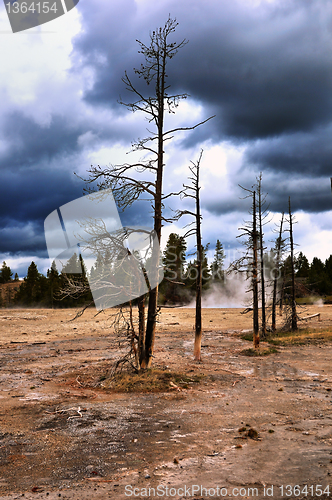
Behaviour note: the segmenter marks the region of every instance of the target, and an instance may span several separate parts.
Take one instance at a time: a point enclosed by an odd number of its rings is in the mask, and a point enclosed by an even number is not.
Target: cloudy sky
[[[5,261],[22,277],[33,259],[43,273],[49,268],[44,232],[44,221],[48,214],[60,206],[83,195],[84,184],[73,172],[84,175],[91,164],[107,165],[130,161],[128,154],[132,141],[145,136],[147,123],[138,113],[132,114],[117,102],[126,96],[121,78],[126,70],[134,79],[133,67],[140,67],[142,60],[136,39],[148,43],[150,31],[164,25],[169,13],[179,22],[174,41],[189,41],[169,63],[168,80],[173,92],[186,92],[190,96],[167,121],[170,126],[189,126],[212,115],[216,117],[194,131],[180,134],[167,144],[164,192],[178,190],[187,179],[189,162],[197,160],[200,150],[204,150],[201,168],[204,243],[210,242],[212,250],[218,237],[230,259],[239,245],[238,230],[247,218],[248,200],[244,200],[239,184],[250,188],[261,171],[273,221],[266,228],[266,246],[272,246],[274,222],[278,221],[280,212],[286,210],[289,195],[298,223],[295,227],[295,241],[310,260],[315,256],[325,259],[332,253],[332,199],[329,179],[332,172],[332,3],[327,0],[159,0],[80,0],[79,4],[67,14],[40,27],[13,34],[4,7],[0,6],[0,107],[0,161],[1,183],[0,212],[0,259]],[[121,218],[152,226],[149,204],[143,201]],[[164,242],[171,231],[182,232],[183,222],[164,228]],[[170,198],[169,204],[172,209],[179,208],[181,201]]]

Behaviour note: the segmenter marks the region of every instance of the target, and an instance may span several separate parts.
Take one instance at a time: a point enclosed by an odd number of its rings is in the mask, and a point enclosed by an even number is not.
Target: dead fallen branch
[[[103,482],[107,483],[112,482],[115,480],[113,479],[109,479],[95,478],[85,477],[84,480],[86,480],[96,482]]]
[[[180,391],[182,390],[179,386],[175,384],[171,381],[170,382],[171,389],[177,389],[175,390]]]
[[[67,420],[75,418],[78,418],[83,417],[81,411],[83,411],[81,407],[80,406],[77,408],[73,407],[68,409],[55,410],[57,411],[53,412],[46,411],[46,413],[51,414],[64,413],[70,411],[74,411],[78,413],[79,415],[80,416],[76,416],[76,415],[68,417],[68,419]]]
[[[318,317],[318,321],[321,321],[320,313],[317,313],[303,318],[299,318],[300,321],[306,321],[313,318]]]

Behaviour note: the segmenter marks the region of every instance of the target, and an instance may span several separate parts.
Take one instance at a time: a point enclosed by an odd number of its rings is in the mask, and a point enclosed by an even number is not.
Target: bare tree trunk
[[[144,345],[145,347],[145,296],[142,296],[138,298],[138,304],[139,326],[139,330],[138,347],[140,366],[141,366],[145,356]]]
[[[257,232],[256,209],[256,193],[254,190],[253,195],[253,229],[252,233],[253,243],[253,253],[252,276],[253,300],[253,339],[254,347],[258,349],[260,340],[259,335],[259,329],[258,306],[258,274],[257,251]]]
[[[261,293],[261,332],[263,340],[266,336],[266,321],[265,298],[265,288],[264,265],[264,259],[263,236],[262,210],[261,184],[261,176],[260,174],[258,185],[258,211],[259,229],[260,251],[260,271]]]
[[[196,361],[201,361],[201,351],[202,329],[201,304],[202,292],[202,261],[203,257],[201,235],[201,219],[200,210],[199,187],[199,162],[198,164],[197,170],[196,189],[196,234],[197,256],[197,268],[196,291],[196,305],[195,330],[194,357]]]
[[[132,302],[130,299],[129,304],[129,325],[131,336],[131,348],[133,352],[135,357],[135,361],[137,369],[141,368],[140,367],[140,364],[138,347],[136,343],[135,328],[134,330],[133,315]]]
[[[291,288],[291,299],[292,303],[291,305],[292,311],[291,315],[292,319],[292,331],[297,330],[297,314],[296,310],[295,289],[295,280],[294,257],[294,253],[293,230],[293,218],[291,210],[290,196],[289,198],[289,211],[290,239],[291,261],[291,280],[292,284]]]
[[[164,136],[163,132],[164,124],[164,109],[165,89],[166,67],[166,37],[164,40],[164,50],[159,53],[157,70],[158,72],[157,82],[158,112],[157,116],[158,136],[158,153],[155,196],[154,203],[154,227],[159,243],[161,239],[162,217],[162,186],[163,172]],[[152,360],[155,338],[156,321],[157,317],[158,295],[158,284],[149,294],[148,312],[146,329],[143,368],[150,368]],[[158,273],[158,268],[159,260],[156,264],[155,272]]]
[[[272,310],[272,332],[276,331],[276,312],[277,294],[277,290],[278,276],[280,268],[281,248],[283,223],[284,213],[282,213],[282,215],[280,225],[279,236],[277,240],[277,252],[274,273],[273,291]]]
[[[195,328],[195,332],[194,353],[194,357],[196,361],[201,361],[201,351],[202,329],[201,302],[202,292],[202,261],[200,260],[197,264],[197,269],[196,292],[196,305]],[[200,249],[200,254],[199,259],[202,259],[202,252]]]
[[[201,230],[201,220],[202,218],[200,208],[200,187],[199,180],[200,164],[203,152],[202,149],[199,158],[196,164],[193,161],[193,166],[188,166],[192,176],[188,178],[192,181],[192,185],[182,185],[185,189],[183,193],[183,197],[188,197],[195,200],[195,212],[187,210],[177,211],[177,217],[178,219],[184,215],[189,215],[194,217],[194,222],[188,225],[194,224],[194,227],[188,230],[184,236],[184,238],[195,234],[196,238],[197,257],[196,258],[196,269],[197,273],[196,278],[196,303],[195,328],[194,357],[196,361],[201,361],[202,320],[201,308],[202,290],[202,276],[203,252]]]
[[[286,275],[286,266],[284,266],[283,275],[283,279],[280,296],[279,307],[279,314],[281,317],[283,313],[284,297],[285,293]]]

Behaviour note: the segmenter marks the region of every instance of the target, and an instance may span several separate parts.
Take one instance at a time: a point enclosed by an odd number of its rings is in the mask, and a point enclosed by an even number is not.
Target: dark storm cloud
[[[62,170],[52,171],[42,167],[31,170],[26,170],[15,173],[15,171],[8,171],[2,172],[2,194],[0,202],[0,222],[1,252],[19,253],[24,251],[29,253],[33,250],[36,254],[45,253],[46,249],[43,224],[46,216],[58,207],[82,195],[84,186],[82,182],[75,178],[73,174]]]
[[[186,38],[190,41],[171,62],[168,73],[174,90],[185,90],[211,112],[216,113],[217,117],[201,134],[219,138],[249,139],[271,136],[289,131],[308,130],[317,125],[331,121],[332,105],[332,67],[330,59],[332,17],[330,4],[323,1],[283,1],[270,4],[263,3],[254,9],[244,2],[213,1],[169,2],[152,12],[148,19],[140,19],[133,0],[125,0],[120,7],[113,4],[99,12],[96,4],[82,5],[84,17],[84,31],[74,42],[74,59],[80,56],[80,61],[94,68],[95,83],[85,96],[88,101],[113,106],[123,89],[121,78],[126,68],[132,75],[132,68],[140,66],[141,58],[133,45],[133,40],[139,38],[148,43],[148,32],[163,24],[169,12],[181,22],[174,37],[179,40]],[[124,26],[119,31],[115,26]],[[196,132],[197,139],[203,137]]]
[[[35,255],[39,257],[48,258],[43,230],[43,225],[37,221],[32,221],[27,224],[27,223],[19,221],[13,221],[12,225],[3,227],[0,231],[1,239],[1,254],[9,254],[13,256],[28,255]]]
[[[6,149],[0,156],[0,170],[10,168],[11,170],[15,169],[35,167],[41,162],[47,163],[51,169],[51,162],[61,160],[60,167],[64,167],[63,162],[65,157],[80,151],[82,147],[79,143],[79,138],[93,129],[96,146],[110,145],[111,141],[116,142],[128,142],[130,132],[132,127],[124,124],[105,123],[99,123],[97,119],[93,124],[88,117],[82,116],[77,120],[68,109],[68,114],[63,116],[53,115],[48,126],[38,124],[32,119],[19,112],[15,112],[3,118],[0,133],[0,139],[6,143]]]
[[[6,172],[2,173],[2,194],[0,202],[1,223],[6,224],[11,223],[15,220],[19,220],[25,222],[32,220],[41,221],[53,210],[59,206],[70,201],[74,196],[82,196],[84,184],[78,179],[72,173],[60,170],[51,172],[46,169],[41,167],[32,171],[24,171],[17,174],[14,172]]]
[[[246,164],[254,166],[261,170],[277,171],[281,173],[293,173],[304,174],[316,177],[332,175],[332,145],[331,141],[332,129],[332,125],[325,127],[320,127],[308,133],[301,132],[258,141],[248,147],[245,157]]]
[[[59,206],[82,194],[83,188],[82,183],[69,171],[64,168],[70,159],[70,154],[77,149],[77,138],[80,131],[67,125],[60,117],[54,117],[49,127],[43,127],[21,114],[16,112],[4,118],[1,130],[1,138],[6,144],[6,149],[0,156],[0,166],[2,193],[0,201],[1,247],[1,252],[17,253],[24,252],[45,253],[46,247],[43,232],[43,221],[48,214]]]
[[[330,180],[325,178],[304,177],[299,175],[294,177],[290,174],[285,176],[276,177],[273,179],[267,179],[264,185],[264,189],[268,192],[268,199],[270,203],[270,207],[272,211],[277,212],[288,211],[288,197],[291,197],[291,207],[293,212],[298,211],[311,212],[316,213],[332,210],[332,202]]]
[[[1,139],[5,141],[7,146],[6,152],[0,155],[0,170],[8,168],[12,170],[23,168],[36,167],[41,161],[48,162],[71,152],[77,148],[77,140],[80,134],[87,130],[82,127],[74,126],[63,117],[57,116],[53,116],[49,126],[41,126],[31,119],[18,112],[14,112],[4,119],[1,132]]]
[[[298,211],[311,212],[315,213],[327,211],[332,209],[332,201],[330,179],[325,177],[319,177],[305,176],[298,174],[292,174],[290,170],[287,174],[281,175],[267,171],[263,171],[262,180],[262,192],[266,197],[266,205],[270,212],[280,213],[288,211],[288,199],[291,198],[291,207],[293,212]],[[251,207],[251,198],[245,198],[247,193],[235,186],[233,191],[227,196],[217,199],[206,200],[203,207],[210,213],[216,215],[235,213],[248,213]],[[255,186],[256,178],[250,170],[237,174],[242,186],[250,190],[257,189]]]
[[[309,130],[318,124],[326,123],[331,119],[332,103],[331,97],[332,67],[329,62],[331,39],[327,31],[331,22],[330,9],[327,9],[325,18],[318,7],[308,4],[306,9],[294,2],[289,2],[288,7],[283,9],[277,4],[256,12],[251,10],[234,10],[228,13],[229,27],[209,29],[209,32],[199,30],[188,47],[188,54],[179,54],[178,77],[189,90],[191,95],[205,104],[216,107],[217,123],[212,124],[219,129],[219,137],[230,136],[234,138],[249,139],[273,136],[288,131]],[[201,55],[201,59],[197,61],[197,54]],[[315,2],[316,6],[322,2]]]
[[[64,116],[53,115],[49,125],[41,125],[18,111],[2,117],[0,129],[0,139],[6,146],[0,154],[0,168],[2,195],[0,199],[1,252],[20,252],[24,246],[29,253],[35,244],[36,253],[46,249],[43,235],[43,221],[48,214],[58,207],[83,195],[85,183],[74,175],[84,161],[87,170],[89,166],[84,157],[84,145],[80,145],[80,138],[92,128],[96,147],[110,144],[110,139],[117,141],[129,140],[126,135],[130,133],[131,125],[125,129],[125,125],[116,126],[111,123],[91,123],[84,115],[78,120],[70,115]],[[29,225],[29,231],[22,232],[21,228]],[[18,234],[22,235],[20,239],[15,238]]]
[[[236,173],[236,177],[229,173],[233,187],[228,195],[222,199],[216,195],[205,201],[204,207],[209,213],[218,215],[247,211],[247,203],[239,199],[242,195],[236,187],[239,182],[248,187],[254,184],[259,171],[263,171],[263,181],[268,192],[272,211],[287,211],[288,195],[292,198],[293,210],[318,212],[331,209],[330,196],[326,180],[331,175],[332,155],[331,138],[332,108],[332,5],[328,2],[317,0],[305,2],[298,0],[269,3],[263,2],[255,8],[244,2],[212,1],[170,2],[161,5],[144,18],[131,0],[127,0],[121,8],[108,6],[109,16],[101,17],[95,8],[90,19],[91,5],[84,4],[84,31],[74,42],[74,58],[83,57],[84,63],[94,68],[95,83],[85,96],[87,102],[111,107],[116,106],[120,113],[125,112],[116,102],[120,94],[125,95],[121,77],[126,69],[132,77],[132,67],[138,67],[143,57],[137,54],[138,45],[130,42],[137,38],[147,43],[149,31],[162,25],[170,12],[180,22],[173,39],[179,40],[186,38],[189,42],[170,63],[168,69],[169,81],[174,92],[188,92],[193,100],[203,106],[203,116],[217,115],[214,119],[186,136],[182,144],[182,148],[188,148],[207,140],[214,142],[225,140],[246,146],[242,170]],[[125,32],[108,29],[116,24],[126,26]]]
[[[84,2],[78,5],[82,15],[82,31],[74,40],[74,47],[73,58],[74,66],[79,72],[84,65],[92,68],[95,76],[93,87],[85,94],[86,100],[95,105],[106,105],[110,107],[116,107],[120,114],[122,108],[117,102],[124,89],[121,79],[126,69],[131,70],[133,61],[137,67],[137,48],[134,40],[140,35],[142,26],[137,25],[137,8],[135,0],[124,0],[120,2],[104,2],[100,0],[92,4]]]

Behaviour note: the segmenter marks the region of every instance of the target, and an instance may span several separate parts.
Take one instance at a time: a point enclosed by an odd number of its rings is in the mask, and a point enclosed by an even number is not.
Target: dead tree
[[[182,194],[182,198],[191,198],[195,200],[195,212],[187,210],[179,211],[177,213],[177,217],[178,219],[184,215],[189,215],[194,217],[194,221],[185,227],[193,225],[186,233],[184,236],[185,238],[192,235],[196,235],[196,301],[195,330],[194,355],[195,361],[201,361],[202,320],[201,304],[202,300],[202,270],[203,252],[201,232],[201,221],[202,219],[200,207],[200,183],[199,179],[200,169],[200,164],[203,152],[202,150],[197,163],[192,162],[192,166],[188,166],[192,175],[189,179],[192,181],[192,185],[184,185],[185,190]]]
[[[129,365],[135,372],[139,372],[140,368],[139,353],[139,344],[136,329],[136,323],[133,317],[133,309],[131,301],[129,304],[129,308],[120,307],[115,313],[112,318],[112,325],[118,343],[118,347],[125,350],[125,354],[117,359],[112,368],[111,373],[114,374],[117,370],[121,371],[124,366]]]
[[[280,224],[279,233],[276,243],[276,253],[275,264],[273,272],[274,272],[273,281],[273,286],[272,309],[272,331],[275,332],[276,330],[276,316],[277,294],[277,290],[280,268],[281,256],[283,244],[284,244],[284,240],[282,239],[283,227],[284,213],[282,213]]]
[[[113,328],[122,347],[127,346],[127,353],[117,361],[116,367],[120,367],[127,362],[138,371],[141,366],[142,353],[144,352],[145,294],[149,282],[151,263],[151,249],[153,245],[154,232],[138,228],[125,228],[109,233],[104,220],[90,218],[84,221],[80,222],[81,234],[77,234],[81,247],[90,260],[94,257],[95,261],[90,272],[89,279],[82,279],[80,274],[64,274],[65,284],[59,292],[58,296],[60,300],[67,297],[78,298],[85,294],[91,289],[95,302],[97,299],[99,308],[108,309],[114,302],[118,304],[126,303],[130,308],[122,308],[111,315]],[[145,249],[138,252],[131,252],[127,247],[125,242],[132,237],[138,237],[148,242]],[[138,329],[133,317],[132,296],[137,296],[138,314]],[[91,303],[78,313],[79,317]]]
[[[283,326],[283,330],[290,330],[295,331],[298,329],[297,320],[298,322],[296,299],[296,290],[295,267],[295,255],[294,248],[295,246],[293,234],[293,228],[295,221],[293,213],[292,215],[290,198],[289,196],[288,205],[288,218],[285,217],[286,222],[289,224],[289,228],[286,230],[289,234],[287,246],[287,250],[289,250],[289,254],[282,265],[283,279],[280,294],[280,314],[284,309],[285,318]],[[284,240],[283,239],[282,244],[285,246]]]
[[[279,316],[282,316],[285,297],[285,293],[286,277],[286,267],[285,263],[284,263],[282,275],[282,282],[280,294],[279,307]]]
[[[257,204],[258,228],[258,232],[260,260],[260,282],[261,304],[261,332],[262,338],[266,338],[266,301],[265,280],[264,249],[264,237],[263,226],[267,223],[266,219],[268,218],[268,205],[266,208],[266,195],[262,195],[262,175],[261,173],[257,181],[257,193],[258,197]]]
[[[132,146],[132,151],[142,151],[145,155],[144,159],[136,163],[129,163],[102,168],[98,166],[90,166],[88,183],[97,183],[98,189],[111,188],[120,208],[124,209],[140,198],[143,194],[148,196],[152,203],[154,223],[154,230],[160,243],[162,223],[169,220],[165,219],[162,214],[164,201],[171,196],[178,193],[163,194],[164,155],[165,145],[167,141],[171,140],[176,132],[186,130],[193,130],[213,117],[189,127],[178,127],[164,131],[165,113],[174,113],[181,100],[186,98],[188,94],[169,94],[170,85],[167,85],[167,64],[188,41],[184,40],[178,43],[170,40],[178,24],[175,19],[169,17],[164,26],[151,33],[149,46],[138,40],[139,53],[143,55],[145,61],[140,68],[134,70],[136,75],[145,81],[149,89],[153,89],[153,94],[145,95],[140,84],[135,85],[126,72],[122,80],[127,91],[133,95],[133,100],[125,102],[120,99],[120,103],[133,112],[141,112],[147,119],[150,125],[155,127],[153,132],[149,131],[149,136],[136,142]],[[158,308],[158,286],[149,291],[149,299],[142,360],[141,366],[148,369],[151,365],[154,347],[156,323]],[[155,261],[155,271],[158,275],[158,257]],[[148,178],[141,180],[139,174],[148,174]]]
[[[296,299],[295,279],[294,256],[294,248],[293,231],[294,217],[291,210],[291,202],[289,196],[289,217],[288,221],[289,225],[290,241],[290,249],[291,271],[291,327],[292,331],[296,331],[298,327],[297,326],[297,322]]]
[[[257,249],[257,239],[256,202],[256,193],[254,190],[253,195],[253,209],[252,207],[253,215],[253,219],[252,242],[253,260],[252,265],[252,277],[253,299],[253,342],[255,348],[259,347],[260,338],[259,337],[259,329],[258,306],[258,272]]]
[[[247,238],[242,242],[246,248],[244,255],[230,265],[227,271],[229,275],[232,271],[238,272],[245,272],[250,281],[251,284],[247,292],[252,292],[252,307],[246,309],[253,312],[253,344],[255,348],[259,347],[260,338],[259,333],[259,316],[258,311],[259,307],[258,302],[258,248],[259,234],[257,228],[257,210],[256,191],[239,186],[245,191],[249,193],[245,198],[252,197],[252,204],[251,209],[249,212],[252,216],[252,221],[246,221],[246,225],[238,230],[243,231],[237,238]]]

